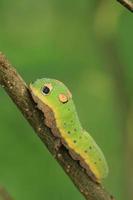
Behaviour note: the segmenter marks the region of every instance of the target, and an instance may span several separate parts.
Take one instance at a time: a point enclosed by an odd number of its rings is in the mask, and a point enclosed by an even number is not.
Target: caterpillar
[[[36,102],[39,109],[44,113],[45,119],[45,123],[51,130],[54,136],[60,139],[62,145],[64,145],[68,150],[72,158],[79,161],[81,166],[85,169],[88,174],[93,180],[97,182],[101,182],[101,180],[107,176],[108,172],[108,166],[105,158],[101,150],[92,137],[88,132],[84,130],[79,120],[73,100],[72,95],[68,88],[60,81],[53,79],[44,78],[40,79],[37,79],[34,83],[30,84],[29,88],[34,101]]]

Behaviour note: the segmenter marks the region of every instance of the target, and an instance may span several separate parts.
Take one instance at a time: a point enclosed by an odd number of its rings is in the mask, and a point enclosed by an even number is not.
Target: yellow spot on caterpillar
[[[66,103],[68,101],[68,97],[64,94],[59,94],[59,99],[62,103]]]

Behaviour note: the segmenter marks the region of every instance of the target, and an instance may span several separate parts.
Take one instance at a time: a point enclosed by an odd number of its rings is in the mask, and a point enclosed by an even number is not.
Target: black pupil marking
[[[50,91],[50,89],[46,86],[44,86],[43,91],[44,94],[48,94]]]

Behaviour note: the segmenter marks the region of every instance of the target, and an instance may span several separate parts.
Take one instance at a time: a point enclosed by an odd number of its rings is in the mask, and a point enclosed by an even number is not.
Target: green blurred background
[[[72,92],[79,116],[84,128],[91,132],[97,142],[104,152],[108,162],[110,170],[108,178],[103,183],[116,198],[118,200],[132,199],[133,181],[132,145],[133,141],[132,133],[133,127],[133,97],[132,93],[133,75],[132,57],[133,37],[133,16],[124,8],[114,0],[95,0],[91,1],[85,0],[25,0],[21,1],[13,0],[0,0],[0,49],[8,58],[17,69],[28,84],[38,78],[45,77],[55,78],[60,80],[68,86]],[[50,154],[14,105],[3,89],[0,89],[0,184],[7,188],[8,192],[13,196],[15,200],[66,200],[70,199],[75,200],[82,200],[84,199]]]

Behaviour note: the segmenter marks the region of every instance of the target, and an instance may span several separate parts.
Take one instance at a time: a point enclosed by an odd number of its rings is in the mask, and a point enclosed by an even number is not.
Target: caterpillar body
[[[54,79],[41,78],[37,80],[32,84],[30,84],[30,88],[31,94],[39,109],[44,113],[45,119],[45,123],[51,130],[54,136],[60,139],[61,142],[68,150],[73,159],[78,160],[83,168],[85,168],[88,174],[93,180],[97,182],[101,182],[101,180],[107,176],[108,172],[108,166],[106,162],[105,158],[101,150],[89,133],[83,129],[78,117],[74,103],[70,92],[66,86],[61,82]]]

